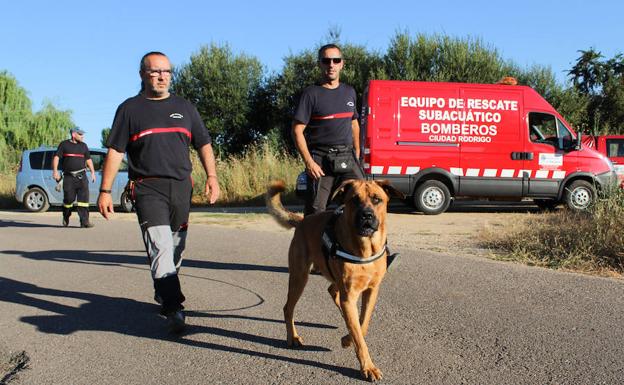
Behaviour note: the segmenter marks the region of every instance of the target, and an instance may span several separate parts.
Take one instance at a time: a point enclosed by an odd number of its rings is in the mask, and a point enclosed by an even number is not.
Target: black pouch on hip
[[[327,155],[332,173],[339,174],[351,172],[354,168],[354,157],[351,151],[347,151],[343,152],[331,152]]]

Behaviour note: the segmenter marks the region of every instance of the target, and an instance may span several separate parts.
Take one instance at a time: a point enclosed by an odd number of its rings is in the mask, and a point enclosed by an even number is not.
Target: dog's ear
[[[389,197],[393,197],[401,199],[405,199],[405,195],[400,191],[393,187],[389,181],[387,180],[375,180],[375,184],[376,182],[386,193]]]
[[[344,182],[336,189],[331,198],[332,201],[338,204],[343,204],[344,202],[344,198],[353,187],[353,180],[348,180]]]

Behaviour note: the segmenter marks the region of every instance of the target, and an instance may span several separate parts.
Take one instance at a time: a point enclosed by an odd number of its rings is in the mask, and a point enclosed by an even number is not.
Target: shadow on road
[[[80,331],[97,331],[112,332],[130,336],[160,340],[168,340],[172,342],[195,347],[270,359],[294,364],[310,366],[336,372],[348,377],[359,378],[360,374],[357,370],[314,361],[219,344],[189,339],[191,335],[206,334],[229,338],[253,344],[259,344],[277,348],[286,348],[284,340],[214,327],[190,325],[183,336],[175,337],[165,333],[165,320],[158,315],[159,306],[125,298],[104,296],[97,294],[47,288],[6,278],[0,276],[0,301],[8,302],[32,307],[56,314],[20,317],[20,321],[33,325],[39,332],[54,334],[67,335]],[[84,301],[79,307],[65,305],[39,296],[66,298]],[[279,322],[271,319],[230,315],[233,318],[239,317],[248,321],[271,322]],[[321,352],[331,351],[325,347],[308,346],[302,350]],[[221,317],[227,316],[192,312],[189,315],[197,315]],[[316,327],[315,323],[304,326]],[[332,326],[321,325],[327,329]]]
[[[0,228],[6,227],[27,228],[47,228],[62,227],[62,224],[56,225],[51,225],[47,224],[35,223],[28,221],[20,221],[4,220],[0,220]]]
[[[18,255],[28,259],[100,265],[120,266],[130,264],[147,266],[147,258],[144,256],[134,256],[119,254],[119,251],[95,251],[73,250],[51,250],[30,252],[15,250],[2,250],[0,253],[14,255]],[[221,270],[262,271],[278,273],[288,273],[288,268],[284,266],[271,266],[241,263],[208,261],[188,259],[184,259],[183,266],[202,269]],[[144,253],[144,250],[131,250],[123,252],[129,252]]]

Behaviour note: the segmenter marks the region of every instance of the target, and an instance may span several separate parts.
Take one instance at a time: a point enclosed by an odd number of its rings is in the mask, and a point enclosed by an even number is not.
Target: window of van
[[[543,113],[529,113],[529,129],[531,141],[538,143],[544,143],[553,145],[557,145],[557,125],[555,116]]]
[[[607,139],[606,144],[607,142],[607,156],[610,157],[624,157],[624,139]]]
[[[529,113],[529,129],[530,139],[532,142],[539,143],[550,144],[560,149],[564,149],[573,146],[574,142],[573,134],[572,133],[561,120],[550,114],[542,113]]]
[[[105,154],[100,152],[90,152],[91,159],[93,163],[94,168],[95,172],[101,170],[104,162]]]

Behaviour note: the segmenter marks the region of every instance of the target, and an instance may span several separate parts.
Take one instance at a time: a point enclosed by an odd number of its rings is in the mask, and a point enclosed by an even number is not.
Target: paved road
[[[96,229],[60,228],[60,213],[35,214],[0,211],[0,347],[14,351],[25,350],[31,359],[30,369],[19,374],[18,384],[360,384],[358,366],[353,350],[340,348],[340,338],[347,330],[326,292],[326,282],[318,276],[312,277],[295,313],[307,346],[299,350],[286,349],[282,310],[287,282],[286,251],[292,232],[272,229],[247,229],[210,225],[191,225],[187,257],[181,278],[187,299],[189,329],[180,339],[168,336],[152,298],[151,283],[135,221],[121,215],[109,223],[95,217]],[[375,363],[384,371],[384,384],[624,384],[624,283],[620,280],[579,275],[492,261],[478,257],[402,249],[402,264],[386,277],[367,340]],[[413,215],[414,221],[426,221],[426,217]]]

